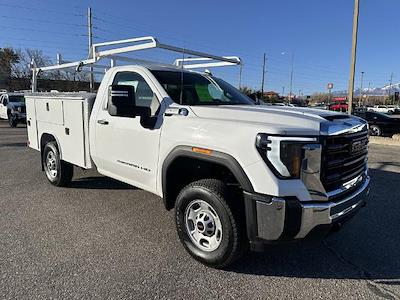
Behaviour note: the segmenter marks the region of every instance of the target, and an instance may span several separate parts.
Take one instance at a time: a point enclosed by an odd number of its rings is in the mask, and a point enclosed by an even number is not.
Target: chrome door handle
[[[97,120],[97,123],[103,125],[107,125],[110,123],[106,120]]]
[[[164,113],[165,116],[179,115],[183,116],[187,116],[189,113],[189,111],[185,108],[179,108],[173,107],[175,108],[167,108]]]

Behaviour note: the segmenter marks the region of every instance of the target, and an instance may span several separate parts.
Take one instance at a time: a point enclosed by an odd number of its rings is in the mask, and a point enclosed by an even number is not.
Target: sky
[[[333,83],[336,91],[347,90],[349,76],[354,0],[289,0],[205,1],[176,0],[160,1],[148,0],[144,1],[132,0],[97,1],[77,0],[64,1],[52,0],[0,0],[0,47],[31,48],[40,49],[53,60],[59,51],[65,60],[81,60],[88,55],[87,20],[87,6],[93,7],[94,42],[100,42],[140,36],[153,35],[164,43],[219,55],[238,55],[243,61],[242,85],[257,89],[261,86],[263,54],[267,56],[265,83],[264,90],[289,93],[291,60],[294,56],[293,93],[308,95],[318,92],[326,92],[328,83]],[[388,84],[393,72],[393,82],[400,82],[399,66],[400,28],[398,22],[400,0],[360,0],[359,36],[356,77],[356,87],[361,86],[360,73],[364,72],[363,86],[380,87]],[[129,56],[170,63],[181,55],[168,53],[164,50],[148,50],[142,53],[134,53]],[[213,69],[213,74],[237,86],[239,79],[239,67],[225,67]]]

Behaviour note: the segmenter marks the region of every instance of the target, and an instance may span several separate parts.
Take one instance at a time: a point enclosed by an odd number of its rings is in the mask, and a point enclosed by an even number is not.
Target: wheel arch
[[[174,171],[176,170],[179,160],[194,162],[193,166],[202,165],[212,166],[222,170],[228,170],[243,190],[250,192],[254,192],[254,189],[247,175],[241,166],[233,156],[219,151],[212,151],[211,154],[204,154],[193,151],[191,146],[177,146],[168,154],[162,165],[162,170],[161,175],[163,199],[165,207],[168,210],[172,209],[175,203],[176,197],[179,192],[180,191],[174,190]],[[201,177],[196,179],[203,178]]]
[[[61,160],[62,158],[62,152],[59,141],[58,140],[55,135],[54,135],[50,133],[42,133],[40,140],[40,147],[42,171],[43,169],[43,151],[46,144],[53,141],[56,142],[57,147],[60,157]]]

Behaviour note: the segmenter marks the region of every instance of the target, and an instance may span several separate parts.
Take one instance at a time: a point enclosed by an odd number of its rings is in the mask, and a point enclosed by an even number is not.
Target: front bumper
[[[338,202],[300,202],[296,197],[274,197],[263,195],[249,193],[245,192],[245,202],[247,229],[248,236],[251,243],[254,247],[261,244],[289,240],[304,239],[315,235],[320,236],[328,233],[331,228],[336,224],[340,224],[353,216],[359,208],[363,206],[369,193],[370,178],[366,177],[359,187],[354,192]]]

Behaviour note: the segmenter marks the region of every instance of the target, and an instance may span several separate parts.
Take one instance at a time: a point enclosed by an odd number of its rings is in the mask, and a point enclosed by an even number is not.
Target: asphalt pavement
[[[93,171],[76,170],[72,186],[68,188],[57,188],[50,185],[41,171],[39,153],[26,147],[26,128],[9,128],[6,122],[0,121],[0,299],[48,299],[52,298],[115,299],[209,299],[213,298],[272,299],[400,299],[400,147],[370,145],[370,174],[372,178],[372,187],[368,205],[349,223],[342,230],[319,243],[307,244],[302,243],[271,247],[266,253],[250,253],[229,270],[216,270],[206,267],[195,261],[186,253],[178,240],[172,212],[165,211],[161,199],[149,193],[104,177]]]

